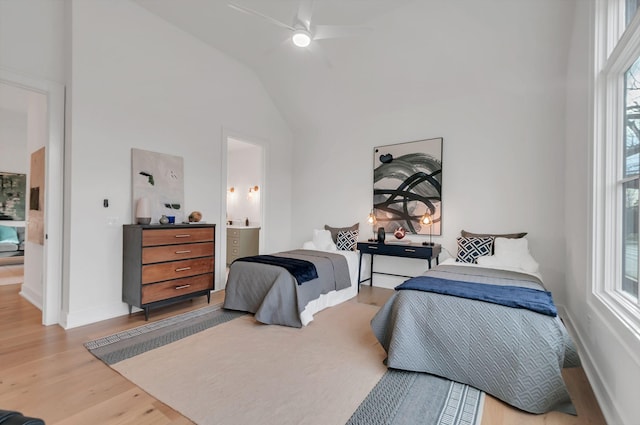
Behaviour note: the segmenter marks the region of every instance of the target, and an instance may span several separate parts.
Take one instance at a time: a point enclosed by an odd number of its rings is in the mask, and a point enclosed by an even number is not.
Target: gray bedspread
[[[371,324],[374,333],[387,352],[387,366],[391,368],[430,373],[473,386],[527,412],[540,413],[556,410],[572,414],[576,413],[561,374],[561,368],[578,366],[580,361],[575,347],[559,317],[552,317],[526,310],[479,301],[434,293],[411,290],[403,290],[395,293],[373,318]],[[440,265],[424,274],[452,280],[543,289],[541,282],[533,276],[509,271],[450,265]]]
[[[299,316],[309,302],[333,290],[341,290],[351,286],[351,282],[347,262],[343,255],[321,251],[307,250],[294,250],[274,254],[272,255],[300,259],[312,262],[315,266],[319,277],[311,280],[299,286],[294,277],[285,269],[278,266],[256,263],[237,261],[231,264],[225,290],[224,308],[254,313],[255,319],[266,324],[274,324],[295,327],[303,327]]]

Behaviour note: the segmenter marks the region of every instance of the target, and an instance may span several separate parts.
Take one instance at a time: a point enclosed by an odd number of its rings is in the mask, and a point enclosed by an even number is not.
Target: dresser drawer
[[[207,274],[193,277],[146,285],[142,285],[142,303],[145,304],[163,300],[208,289],[213,289],[213,274]]]
[[[201,243],[174,245],[165,246],[147,247],[143,248],[142,253],[142,263],[145,264],[155,263],[201,257],[214,256],[214,248],[213,244],[207,242],[205,243]]]
[[[213,272],[213,257],[203,258],[146,265],[142,267],[142,284],[146,284],[173,279],[180,278]]]
[[[241,230],[239,229],[231,228],[227,228],[227,237],[237,238],[240,236]]]
[[[191,243],[196,242],[210,242],[214,240],[214,228],[209,227],[205,228],[180,228],[178,227],[174,229],[148,229],[143,232],[142,237],[142,246],[151,246],[177,244]]]

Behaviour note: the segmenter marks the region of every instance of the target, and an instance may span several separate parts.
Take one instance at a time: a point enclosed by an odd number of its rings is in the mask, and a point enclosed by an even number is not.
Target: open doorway
[[[7,126],[3,126],[3,131],[10,131],[11,135],[2,134],[2,156],[16,157],[14,165],[0,164],[4,167],[22,167],[17,172],[26,174],[24,220],[11,220],[13,225],[26,229],[24,244],[24,268],[21,295],[42,310],[42,323],[46,325],[60,323],[62,308],[62,212],[64,129],[64,86],[49,81],[18,74],[0,68],[0,114],[6,114],[9,120],[20,117],[17,122],[25,124],[23,129],[16,128],[9,130]],[[30,214],[32,208],[37,208],[34,214]],[[31,173],[37,169],[36,177]],[[32,186],[37,180],[37,187]]]
[[[264,148],[260,145],[234,137],[227,137],[227,144],[226,233],[226,256],[225,265],[229,265],[233,261],[240,257],[256,255],[260,252],[261,240],[264,233],[263,208],[264,190]]]
[[[25,235],[27,208],[26,193],[27,189],[28,159],[28,122],[29,92],[21,88],[6,84],[0,82],[0,139],[2,143],[0,158],[0,285],[19,285],[21,290],[24,279]]]

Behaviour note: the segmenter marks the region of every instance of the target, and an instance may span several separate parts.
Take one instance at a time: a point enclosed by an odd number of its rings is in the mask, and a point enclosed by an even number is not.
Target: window
[[[634,17],[640,5],[640,0],[626,0],[625,3],[625,20],[627,27],[631,21]]]
[[[640,311],[639,288],[640,266],[640,217],[639,212],[640,190],[640,15],[640,0],[596,0],[595,87],[594,95],[595,105],[594,159],[596,167],[594,175],[595,190],[594,195],[594,293],[600,299],[640,335]]]
[[[636,60],[625,74],[624,127],[622,145],[622,178],[620,182],[622,189],[622,271],[621,290],[624,295],[628,296],[637,303],[638,299],[638,258],[639,254],[638,235],[638,206],[640,159],[640,60]]]

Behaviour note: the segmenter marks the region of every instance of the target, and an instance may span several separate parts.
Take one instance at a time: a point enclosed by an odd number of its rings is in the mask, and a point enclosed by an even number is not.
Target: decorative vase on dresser
[[[198,224],[178,225],[123,225],[123,281],[122,298],[129,306],[130,315],[134,306],[144,309],[148,321],[149,309],[194,297],[206,295],[210,303],[210,293],[214,288],[215,224]]]

